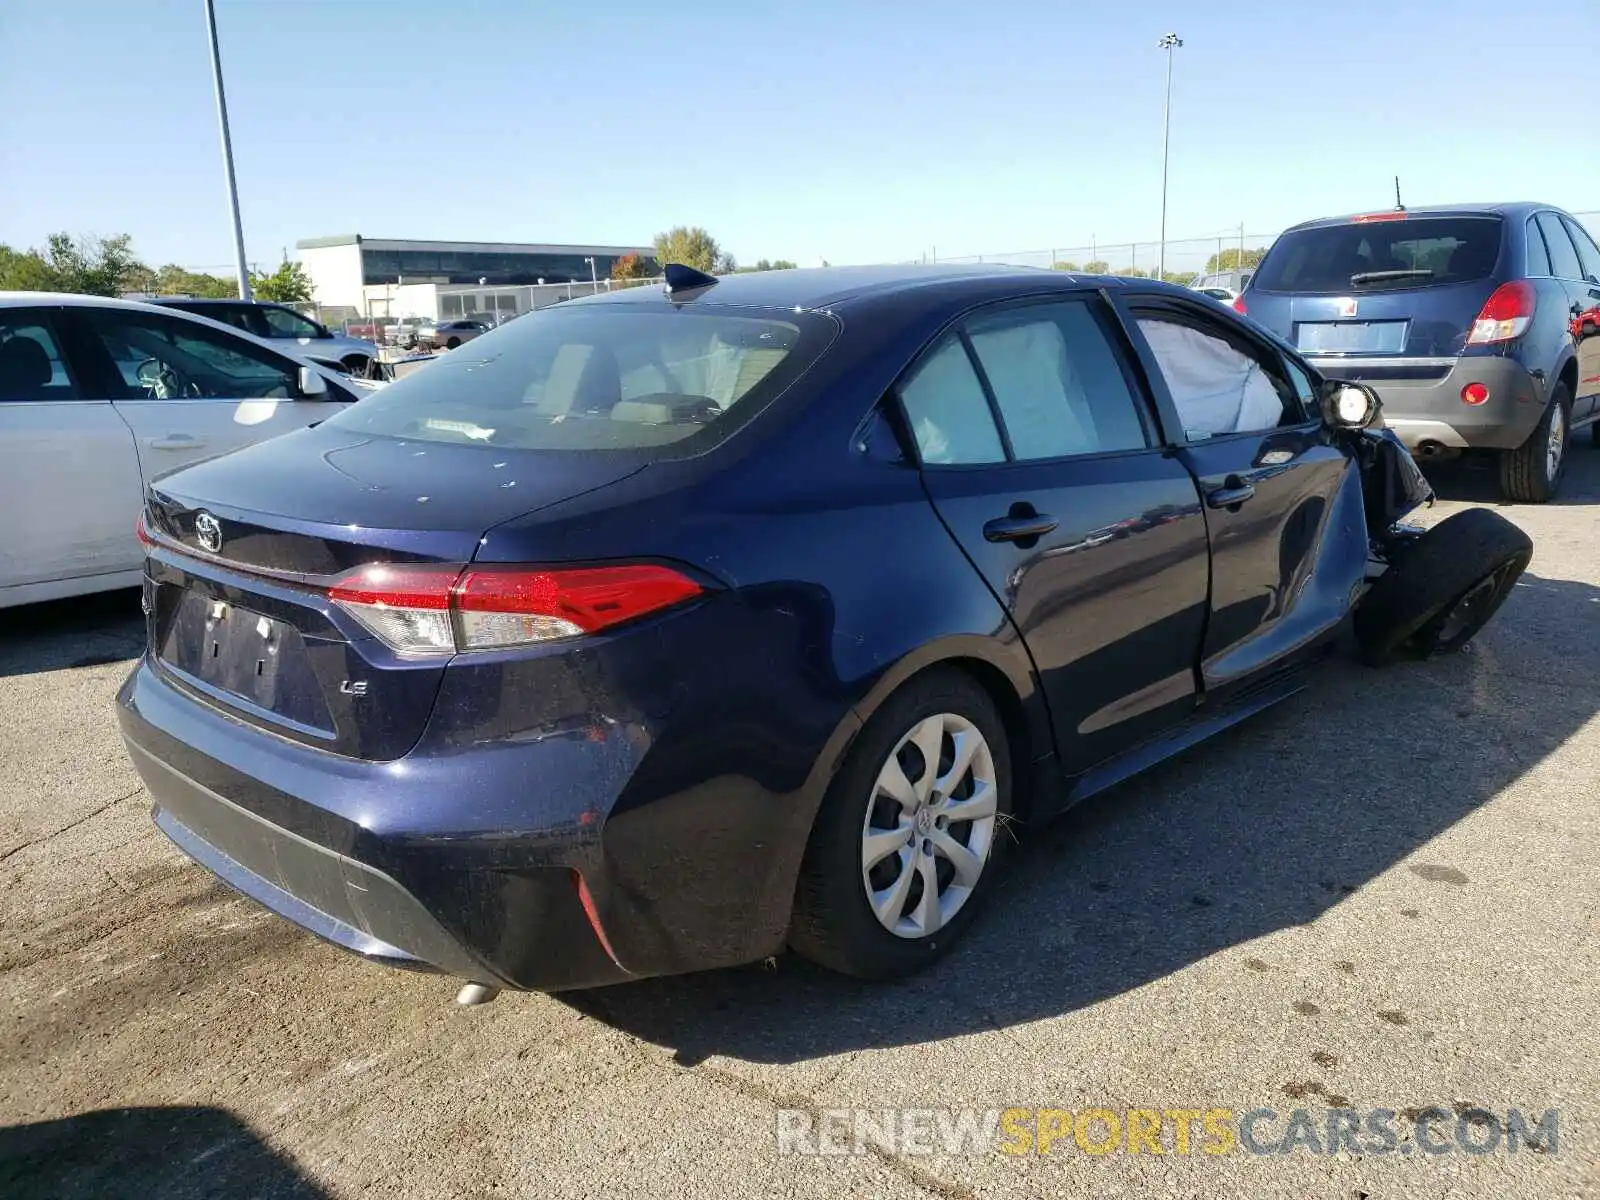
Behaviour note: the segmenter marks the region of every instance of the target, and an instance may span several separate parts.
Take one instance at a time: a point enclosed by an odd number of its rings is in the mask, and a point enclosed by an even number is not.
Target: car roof
[[[1047,279],[1063,285],[1124,286],[1136,283],[1170,287],[1137,277],[1101,276],[1002,264],[901,264],[882,266],[829,267],[753,272],[717,276],[715,285],[682,293],[673,303],[822,310],[867,297],[880,298],[888,294],[926,288],[957,290],[1002,281],[1014,281],[1022,286]],[[601,304],[659,304],[664,298],[663,286],[651,284],[565,301],[561,307]]]
[[[240,307],[289,307],[280,302],[253,300],[248,301],[234,297],[225,298],[180,295],[151,297],[147,303],[170,307],[185,305],[229,306]]]
[[[1286,229],[1286,233],[1305,229],[1334,226],[1352,223],[1361,217],[1390,216],[1401,210],[1405,217],[1474,216],[1500,216],[1510,218],[1530,215],[1535,212],[1555,209],[1552,205],[1527,201],[1510,202],[1471,203],[1415,207],[1396,210],[1374,209],[1366,212],[1319,218],[1299,223]]]
[[[256,336],[247,331],[215,320],[200,313],[190,312],[167,305],[72,293],[25,291],[0,291],[0,310],[23,307],[76,307],[103,308],[147,313],[201,324],[255,344],[273,353],[311,366],[324,374],[329,374],[328,369],[304,352]]]
[[[272,302],[247,302],[235,300],[209,300],[205,298],[173,297],[152,298],[147,301],[70,293],[50,292],[0,291],[0,308],[47,305],[55,306],[124,308],[139,311],[167,313],[174,305],[165,302],[171,300],[187,303],[192,300],[206,303],[233,304],[255,303],[268,304]]]

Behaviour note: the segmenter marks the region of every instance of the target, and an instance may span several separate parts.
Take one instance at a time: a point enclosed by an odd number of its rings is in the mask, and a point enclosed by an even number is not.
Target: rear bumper
[[[1542,415],[1547,398],[1544,384],[1513,358],[1494,356],[1469,356],[1446,361],[1434,372],[1425,364],[1392,359],[1380,366],[1339,358],[1312,359],[1313,364],[1329,378],[1357,380],[1376,388],[1382,401],[1384,421],[1410,450],[1435,446],[1451,449],[1514,449],[1527,440]],[[1476,407],[1461,401],[1462,388],[1479,382],[1489,389],[1489,401]]]
[[[375,962],[404,968],[433,970],[497,986],[550,990],[613,983],[635,976],[609,953],[586,914],[576,884],[580,872],[590,890],[605,895],[607,869],[595,827],[560,821],[534,803],[517,827],[444,833],[424,812],[442,815],[452,794],[433,764],[403,759],[387,764],[338,759],[249,728],[179,695],[145,660],[118,692],[118,718],[131,761],[154,799],[154,821],[179,848],[236,890],[321,938]],[[460,765],[453,770],[456,794],[474,789]],[[410,813],[410,819],[378,820],[379,813]],[[374,815],[361,815],[362,796]]]
[[[436,970],[493,985],[550,991],[745,963],[778,952],[786,940],[800,858],[831,773],[859,725],[843,696],[814,694],[799,667],[773,668],[784,650],[803,656],[812,643],[792,636],[779,652],[741,656],[719,672],[684,672],[683,663],[704,661],[793,616],[769,613],[728,593],[656,625],[646,623],[576,654],[485,654],[447,668],[425,730],[409,750],[387,761],[360,760],[279,736],[193,692],[147,655],[118,694],[118,719],[132,761],[154,799],[157,823],[180,847],[239,891],[325,939],[377,961]]]

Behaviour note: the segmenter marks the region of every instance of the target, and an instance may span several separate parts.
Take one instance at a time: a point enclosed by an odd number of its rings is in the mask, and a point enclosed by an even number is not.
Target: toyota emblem
[[[194,527],[197,540],[202,548],[211,553],[219,553],[222,543],[221,525],[217,518],[208,512],[201,511],[195,516]]]

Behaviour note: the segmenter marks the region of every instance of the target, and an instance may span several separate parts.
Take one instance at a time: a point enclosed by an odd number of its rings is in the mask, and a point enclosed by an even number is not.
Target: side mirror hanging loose
[[[1381,406],[1377,394],[1370,388],[1363,385],[1347,382],[1330,383],[1330,393],[1326,416],[1330,423],[1349,428],[1360,428],[1369,425],[1377,416]]]

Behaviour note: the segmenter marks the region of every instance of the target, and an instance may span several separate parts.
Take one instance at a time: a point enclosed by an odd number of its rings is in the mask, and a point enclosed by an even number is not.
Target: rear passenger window
[[[1563,279],[1579,280],[1584,277],[1576,251],[1562,223],[1556,214],[1549,212],[1537,213],[1536,219],[1544,236],[1551,262],[1553,275]]]
[[[1569,233],[1580,260],[1580,265],[1584,275],[1588,280],[1600,282],[1600,250],[1584,228],[1573,219],[1564,219],[1564,223]]]
[[[1189,441],[1242,432],[1264,431],[1306,419],[1299,397],[1281,373],[1281,363],[1198,322],[1147,314],[1138,316],[1138,323],[1160,368]]]
[[[995,400],[1015,457],[1021,461],[1145,448],[1148,442],[1133,393],[1112,348],[1087,301],[1074,301],[1004,310],[972,319],[966,330]]]
[[[953,336],[920,363],[898,390],[923,463],[931,464],[986,464],[1006,461],[1006,455],[981,384],[961,341]]]
[[[1531,276],[1550,276],[1552,272],[1550,259],[1543,238],[1534,219],[1529,217],[1525,226],[1527,273]]]
[[[76,399],[76,392],[68,375],[58,346],[52,334],[39,318],[18,310],[0,313],[0,401],[61,400]]]

